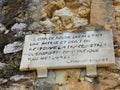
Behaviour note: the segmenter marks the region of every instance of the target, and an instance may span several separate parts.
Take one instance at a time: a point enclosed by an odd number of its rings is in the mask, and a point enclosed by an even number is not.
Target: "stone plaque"
[[[112,31],[85,31],[87,32],[73,33],[54,34],[39,34],[27,35],[25,38],[24,46],[20,70],[32,70],[38,68],[45,68],[52,69],[71,68],[76,68],[85,67],[88,65],[93,65],[91,64],[98,66],[107,66],[115,64],[114,52],[113,43]]]

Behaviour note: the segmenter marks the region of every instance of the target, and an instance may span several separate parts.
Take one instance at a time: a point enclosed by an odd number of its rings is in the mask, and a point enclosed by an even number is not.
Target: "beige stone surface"
[[[119,85],[119,81],[115,80],[109,80],[111,79],[107,80],[101,80],[100,86],[101,90],[107,90],[108,88],[108,90],[115,87]]]
[[[62,76],[62,83],[60,80],[61,84],[60,83],[58,84],[57,82],[57,87],[59,87],[59,88],[55,90],[80,90],[78,89],[85,90],[92,90],[92,86],[87,82],[86,82],[84,78],[80,77],[81,76],[81,72],[80,69],[71,69],[67,70],[64,70],[56,71],[56,75],[58,75],[55,77],[60,78],[61,78],[61,75],[59,74],[64,73]]]
[[[0,90],[33,90],[33,88],[32,87],[26,88],[26,86],[25,85],[17,84],[19,85],[14,85],[9,88],[0,88]]]
[[[83,6],[82,5],[79,9],[78,13],[80,17],[87,17],[90,13],[90,8]]]
[[[114,2],[114,4],[119,5],[120,4],[120,0],[113,0]]]
[[[109,30],[114,27],[114,17],[115,17],[113,5],[113,1],[111,0],[92,0],[91,9],[90,19],[90,23],[93,25],[97,25],[95,24],[101,25],[105,27],[105,29]]]
[[[116,29],[120,30],[120,17],[116,17]]]
[[[81,1],[73,0],[43,0],[45,1],[41,1],[41,4],[40,1],[39,2],[37,1],[33,1],[39,3],[40,3],[37,7],[38,9],[39,10],[34,10],[35,13],[33,14],[31,13],[32,18],[37,21],[36,23],[32,23],[29,28],[30,30],[37,31],[44,31],[49,32],[49,29],[45,27],[47,26],[45,24],[44,26],[41,22],[43,22],[43,19],[48,19],[54,24],[52,28],[54,31],[60,33],[58,32],[63,32],[67,31],[70,32],[79,31],[81,27],[84,27],[85,25],[74,27],[73,22],[73,18],[75,18],[76,17],[81,19],[82,18],[86,19],[88,21],[90,13],[90,8],[91,0],[79,0]],[[83,20],[79,21],[84,24],[84,21]],[[42,29],[40,30],[36,29],[39,28],[42,27]],[[54,18],[59,17],[56,19]],[[87,22],[88,24],[87,25],[90,23],[88,22]],[[39,22],[40,21],[40,24]],[[78,23],[79,25],[79,22]]]
[[[115,7],[120,5],[120,0],[4,0],[0,0],[0,11],[2,9],[3,16],[5,16],[4,20],[3,25],[7,26],[7,29],[16,22],[18,23],[21,22],[29,22],[28,28],[30,28],[28,30],[33,32],[34,33],[50,33],[51,29],[47,29],[46,26],[47,24],[49,28],[49,25],[51,24],[41,23],[41,21],[43,22],[48,18],[54,25],[56,31],[59,32],[63,31],[64,32],[68,31],[72,32],[75,31],[79,31],[82,29],[86,28],[86,30],[99,30],[104,29],[103,26],[107,29],[111,28],[111,26],[114,27],[114,26],[111,20],[116,21],[116,30],[112,30],[116,33],[114,33],[114,37],[115,53],[116,57],[120,57],[120,26],[120,22],[119,17],[120,19],[120,14],[118,8],[115,12],[111,7],[113,3]],[[0,62],[4,60],[6,62],[4,62],[6,67],[2,68],[0,66],[0,76],[2,76],[0,80],[0,90],[120,90],[120,80],[119,59],[117,62],[118,66],[116,70],[116,68],[98,68],[97,71],[98,76],[94,78],[86,77],[86,73],[85,69],[81,69],[59,70],[54,71],[50,70],[48,73],[48,78],[36,78],[36,75],[32,75],[31,72],[20,72],[18,69],[21,55],[20,53],[16,53],[12,54],[2,55],[4,53],[0,52]],[[66,7],[70,9],[74,15],[73,17],[83,18],[83,17],[88,20],[88,24],[92,23],[90,19],[93,19],[93,23],[97,23],[100,24],[96,26],[92,25],[87,26],[82,26],[75,28],[73,28],[74,25],[72,20],[68,18],[65,18],[61,20],[60,17],[55,16],[54,18],[52,13],[65,7]],[[26,77],[26,74],[30,73],[30,79],[28,80],[20,80],[16,82],[11,82],[10,77],[20,73],[25,75]],[[24,12],[23,14],[21,11],[22,7],[17,4],[16,5],[16,1],[23,1],[20,3],[26,7],[28,8],[22,12]],[[3,39],[5,42],[6,38],[5,37],[1,37],[2,34],[0,34],[0,47],[4,46]],[[14,42],[15,37],[14,39],[8,36],[11,35],[11,30],[10,33],[6,34],[7,37],[8,35],[7,44],[10,39],[10,42]],[[8,1],[8,3],[4,5],[1,5],[1,1]],[[29,1],[32,3],[28,4],[24,3],[24,1]],[[100,2],[98,3],[92,3],[92,5],[91,6],[91,1]],[[26,12],[26,10],[30,10],[30,13]],[[115,13],[116,17],[111,13]],[[18,8],[20,7],[20,11],[16,8]],[[17,10],[20,13],[16,13]],[[90,14],[92,15],[94,16],[90,16]],[[2,21],[1,17],[0,21]],[[32,76],[34,80],[31,78]],[[80,23],[75,24],[78,25],[78,24]],[[105,6],[107,5],[108,7]],[[15,16],[18,15],[17,17]],[[22,37],[24,36],[23,34]]]

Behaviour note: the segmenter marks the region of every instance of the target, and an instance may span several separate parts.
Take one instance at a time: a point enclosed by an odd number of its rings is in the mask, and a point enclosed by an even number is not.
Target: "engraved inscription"
[[[52,68],[60,67],[64,67],[81,66],[85,66],[89,64],[97,64],[99,65],[110,64],[114,63],[114,53],[112,36],[112,32],[110,31],[86,31],[88,32],[74,33],[67,33],[54,35],[52,34],[48,34],[30,35],[26,36],[25,41],[22,60],[21,64],[21,68],[23,68],[28,67],[23,63],[27,63],[32,62],[31,66],[30,66],[31,68],[44,66]],[[24,60],[25,59],[27,60]]]

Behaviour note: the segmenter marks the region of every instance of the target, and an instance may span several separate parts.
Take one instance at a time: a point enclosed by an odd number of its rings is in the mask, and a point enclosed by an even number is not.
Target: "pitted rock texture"
[[[120,90],[120,72],[119,68],[120,64],[119,65],[120,49],[120,0],[100,0],[102,1],[106,1],[107,3],[111,2],[107,7],[107,9],[104,14],[105,15],[109,14],[112,17],[109,19],[103,19],[102,14],[95,14],[95,16],[91,16],[91,11],[94,10],[98,9],[93,6],[98,6],[99,2],[98,4],[91,5],[93,0],[0,0],[0,90]],[[19,49],[21,50],[11,50],[11,53],[8,53],[4,54],[4,47],[7,45],[14,45],[14,42],[24,42],[24,39],[25,35],[31,34],[44,33],[53,33],[70,32],[74,32],[82,30],[96,30],[107,29],[111,28],[111,24],[113,26],[112,29],[114,33],[114,40],[115,54],[118,59],[116,59],[117,65],[117,69],[116,67],[112,68],[99,68],[98,71],[98,76],[94,78],[86,77],[86,73],[85,69],[81,69],[59,70],[55,70],[57,71],[50,70],[48,74],[48,78],[38,79],[35,71],[22,72],[19,70],[21,59],[22,53],[21,49],[22,51],[21,45],[16,45],[21,48]],[[96,20],[95,17],[102,17],[102,20],[105,21],[109,22],[109,20],[113,20],[114,23],[110,23],[110,25],[105,25],[105,26],[100,24],[96,25],[91,25],[91,18],[95,19],[95,21],[99,22],[99,20]],[[106,4],[100,3],[103,7],[102,9],[104,10],[104,6],[106,6]],[[111,11],[111,6],[113,6],[113,11]],[[100,12],[99,10],[96,12]]]

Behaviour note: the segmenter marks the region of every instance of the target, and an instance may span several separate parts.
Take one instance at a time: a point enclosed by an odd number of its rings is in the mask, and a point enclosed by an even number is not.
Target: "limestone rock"
[[[77,28],[81,26],[84,26],[88,24],[88,20],[85,18],[81,18],[75,17],[74,19],[73,17],[73,22],[74,26],[73,27]]]
[[[120,17],[116,17],[116,27],[119,31],[120,29]]]
[[[0,81],[0,85],[4,84],[8,82],[8,80],[6,79],[1,78]]]
[[[55,10],[58,10],[59,8],[56,4],[52,3],[49,4],[48,3],[45,7],[44,5],[44,8],[42,8],[42,13],[43,13],[42,17],[49,18],[51,18]]]
[[[108,89],[113,88],[119,85],[119,82],[116,80],[102,80],[100,84],[100,86],[101,90],[110,90]]]
[[[116,12],[115,15],[115,16],[120,17],[120,12]]]
[[[66,7],[65,6],[65,1],[63,0],[57,0],[50,3],[55,4],[59,7],[60,8]]]
[[[75,24],[74,26],[74,22],[73,18],[75,17],[79,17],[81,18],[85,17],[85,19],[89,18],[86,16],[89,16],[90,10],[89,6],[87,6],[84,4],[90,3],[91,0],[49,0],[45,0],[45,3],[40,5],[39,6],[39,11],[37,12],[41,11],[42,15],[41,15],[38,13],[42,18],[41,19],[37,19],[38,15],[35,16],[37,16],[35,20],[37,21],[37,24],[35,24],[35,21],[32,25],[31,23],[29,30],[34,30],[32,31],[38,30],[43,32],[47,32],[52,29],[51,28],[51,26],[53,30],[57,32],[55,33],[66,31],[77,31],[78,29],[81,25],[79,25],[79,23],[83,23],[83,21],[85,25],[86,25],[84,21],[86,20],[83,20],[82,18],[81,22],[79,22],[79,21],[75,23]],[[88,19],[86,22],[88,23]],[[43,3],[42,1],[41,3]],[[84,26],[83,24],[82,27],[83,26]]]
[[[92,0],[91,8],[90,19],[90,24],[93,25],[98,25],[103,26],[106,30],[110,30],[114,28],[115,27],[114,22],[114,18],[115,20],[114,16],[115,12],[114,11],[113,4],[113,0]]]
[[[120,15],[120,5],[116,5],[118,6],[115,6],[115,11],[116,11],[115,15],[119,17]]]
[[[77,0],[82,3],[86,1],[87,0]]]
[[[0,22],[0,33],[3,33],[6,29],[6,27],[2,24]]]
[[[18,31],[23,30],[27,28],[27,24],[23,23],[17,23],[15,24],[11,27],[12,32],[13,31]]]
[[[54,13],[53,18],[51,19],[55,26],[55,30],[59,31],[63,31],[67,29],[70,29],[71,28],[73,24],[72,25],[72,20],[71,20],[74,15],[74,14],[69,8],[65,7],[59,10],[56,10]]]
[[[116,58],[116,64],[115,68],[118,69],[120,69],[120,58]],[[119,51],[120,51],[120,50],[119,49]]]
[[[110,75],[112,78],[120,80],[118,79],[120,79],[120,75],[117,73],[112,73],[111,71]]]
[[[95,30],[96,29],[95,26],[89,25],[85,27],[85,30]]]
[[[65,3],[68,4],[66,6],[72,9],[78,9],[82,4],[82,3],[78,1],[73,1],[75,2],[69,2]]]
[[[13,81],[17,81],[25,79],[25,76],[23,75],[17,75],[10,77],[10,80]]]
[[[116,12],[120,12],[120,6],[115,6],[115,10]]]
[[[55,26],[55,30],[60,31],[62,31],[64,27],[62,22],[59,18],[55,23],[54,21]]]
[[[24,35],[29,35],[33,33],[30,31],[26,32],[22,31],[18,31],[14,36],[14,37],[19,38],[26,36]]]
[[[42,17],[45,18],[52,18],[54,11],[59,10],[61,8],[65,7],[65,1],[63,0],[49,0],[48,2],[44,3],[44,6],[43,4],[40,6],[43,6],[43,8],[41,8],[42,13]],[[42,0],[42,2],[43,2],[43,1]]]
[[[84,0],[83,5],[90,8],[91,6],[91,4],[92,0]]]
[[[85,81],[84,78],[80,78],[80,70],[78,69],[71,69],[69,70],[65,70],[56,72],[57,78],[57,82],[60,83],[59,90],[92,90],[90,84]],[[61,78],[62,80],[63,81],[60,80]]]
[[[120,90],[120,86],[119,86],[114,90]]]
[[[80,7],[78,12],[80,17],[84,17],[88,16],[90,12],[90,8],[88,8],[84,6]]]
[[[52,18],[51,21],[54,22],[55,22],[60,19],[58,16],[56,16]]]
[[[68,70],[64,71],[66,72],[65,76],[65,80],[67,80],[63,83],[66,83],[69,89],[70,90],[81,90],[79,89],[84,90],[91,90],[91,89],[90,85],[86,82],[85,82],[84,78],[80,78],[80,70],[78,69],[74,70],[70,70],[66,71]],[[65,85],[64,84],[64,86],[65,86]]]
[[[54,26],[52,22],[51,23],[50,19],[47,18],[45,21],[41,21],[39,22],[47,28],[50,28]]]
[[[22,84],[17,84],[19,83],[15,84],[14,84],[8,87],[4,88],[1,88],[0,86],[0,90],[33,90],[32,84],[31,86],[30,84],[27,88],[26,85],[21,83]]]
[[[4,50],[4,54],[17,52],[22,50],[23,48],[23,43],[21,42],[17,42],[17,41],[13,43],[11,43],[5,46]]]
[[[63,17],[62,16],[61,21],[64,27],[68,26],[71,22],[72,24],[72,21],[70,17]]]
[[[91,83],[93,82],[93,78],[85,77],[85,81],[86,80]]]
[[[59,10],[57,10],[54,12],[54,16],[65,17],[72,17],[74,14],[69,8],[65,7]]]
[[[73,25],[72,23],[69,24],[64,27],[67,29],[71,29]]]
[[[39,22],[34,22],[29,26],[28,30],[35,31],[39,31],[41,28],[41,26]]]
[[[10,33],[9,32],[9,30],[7,30],[3,33],[6,34]]]
[[[76,31],[79,27],[83,26],[88,25],[88,19],[84,18],[80,18],[75,16],[75,13],[72,12],[72,10],[66,7],[63,8],[59,10],[56,10],[54,13],[54,15],[52,19],[51,20],[54,24],[55,25],[55,29],[58,31],[65,31],[63,30],[72,31]]]
[[[3,70],[5,66],[5,64],[0,62],[0,70]]]
[[[114,0],[115,5],[116,4],[120,4],[120,0]]]
[[[65,70],[59,70],[54,72],[56,72],[56,84],[63,84],[61,83],[65,82],[65,78],[64,78],[66,73]]]
[[[115,48],[115,55],[116,57],[120,57],[120,49],[119,48]],[[120,36],[118,36],[117,39],[117,43],[120,43],[120,38],[119,40]]]

